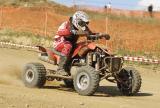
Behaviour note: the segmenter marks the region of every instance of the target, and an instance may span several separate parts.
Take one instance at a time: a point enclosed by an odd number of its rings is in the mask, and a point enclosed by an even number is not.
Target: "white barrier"
[[[5,45],[14,46],[20,48],[24,48],[37,49],[37,47],[25,45],[16,44],[7,42],[0,42],[0,45]]]
[[[160,64],[160,60],[150,59],[148,59],[140,57],[133,57],[125,56],[123,57],[125,61],[129,61],[142,62],[147,63]],[[25,45],[16,44],[7,42],[0,42],[0,46],[2,46],[7,45],[16,47],[20,48],[24,48],[31,49],[37,52],[37,48],[39,47]]]
[[[147,63],[160,64],[160,60],[150,59],[148,59],[140,57],[132,57],[124,56],[124,60],[128,61],[132,61],[141,62]]]

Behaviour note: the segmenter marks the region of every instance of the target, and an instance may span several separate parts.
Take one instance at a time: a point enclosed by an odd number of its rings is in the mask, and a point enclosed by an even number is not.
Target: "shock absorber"
[[[96,62],[96,58],[97,59],[95,52],[93,55],[92,61],[95,62]]]
[[[95,68],[97,71],[100,69],[100,53],[96,52],[93,54],[93,60]]]
[[[93,59],[92,53],[88,53],[87,56],[87,63],[88,65],[92,65],[92,57]]]
[[[96,60],[95,67],[95,68],[97,72],[100,68],[100,58],[98,56]]]

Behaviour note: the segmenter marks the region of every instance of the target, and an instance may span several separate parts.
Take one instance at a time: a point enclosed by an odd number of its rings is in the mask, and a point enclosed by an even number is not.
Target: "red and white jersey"
[[[73,30],[77,30],[78,29],[74,28],[74,25],[72,28],[72,24],[71,26],[70,21],[65,21],[67,22],[62,23],[58,29],[58,30],[55,37],[54,36],[54,41],[53,46],[54,48],[58,46],[60,44],[66,41],[68,41],[72,44],[77,41],[78,37],[78,35],[75,35],[73,32],[72,34]],[[93,34],[87,26],[85,31],[87,32],[87,30],[89,34]]]
[[[71,22],[67,21],[63,23],[62,23],[58,29],[58,30],[55,37],[54,36],[54,40],[53,44],[54,48],[58,45],[64,42],[65,40],[64,36],[65,37],[67,37],[72,35],[71,32],[70,27],[70,23]]]

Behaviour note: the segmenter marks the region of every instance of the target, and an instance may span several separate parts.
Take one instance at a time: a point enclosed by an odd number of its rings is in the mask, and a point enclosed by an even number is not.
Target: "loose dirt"
[[[47,82],[47,83],[44,88],[39,89],[33,88],[26,88],[23,84],[21,80],[21,72],[23,68],[24,65],[29,62],[40,62],[37,58],[37,54],[34,52],[30,52],[22,50],[8,49],[6,49],[0,48],[0,108],[107,108],[105,107],[112,108],[152,108],[150,107],[158,108],[160,105],[159,101],[160,99],[160,84],[159,86],[160,78],[160,71],[156,71],[156,72],[150,69],[140,68],[141,67],[136,67],[140,72],[142,76],[143,81],[142,86],[140,92],[135,96],[126,97],[128,96],[122,96],[119,92],[115,84],[110,83],[106,81],[102,81],[98,90],[95,94],[94,96],[81,96],[76,93],[74,89],[66,88],[63,83],[64,82]],[[51,65],[43,64],[49,68],[55,68]]]

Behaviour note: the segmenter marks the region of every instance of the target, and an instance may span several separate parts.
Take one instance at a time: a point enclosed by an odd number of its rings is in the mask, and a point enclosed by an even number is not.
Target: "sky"
[[[100,7],[104,7],[104,5],[107,5],[110,1],[112,6],[114,8],[124,9],[137,10],[147,10],[147,5],[148,7],[151,3],[154,7],[153,9],[157,11],[160,11],[160,0],[159,0],[51,0],[68,6],[72,6],[74,3],[74,1],[75,1],[76,6],[77,5],[87,5]]]

